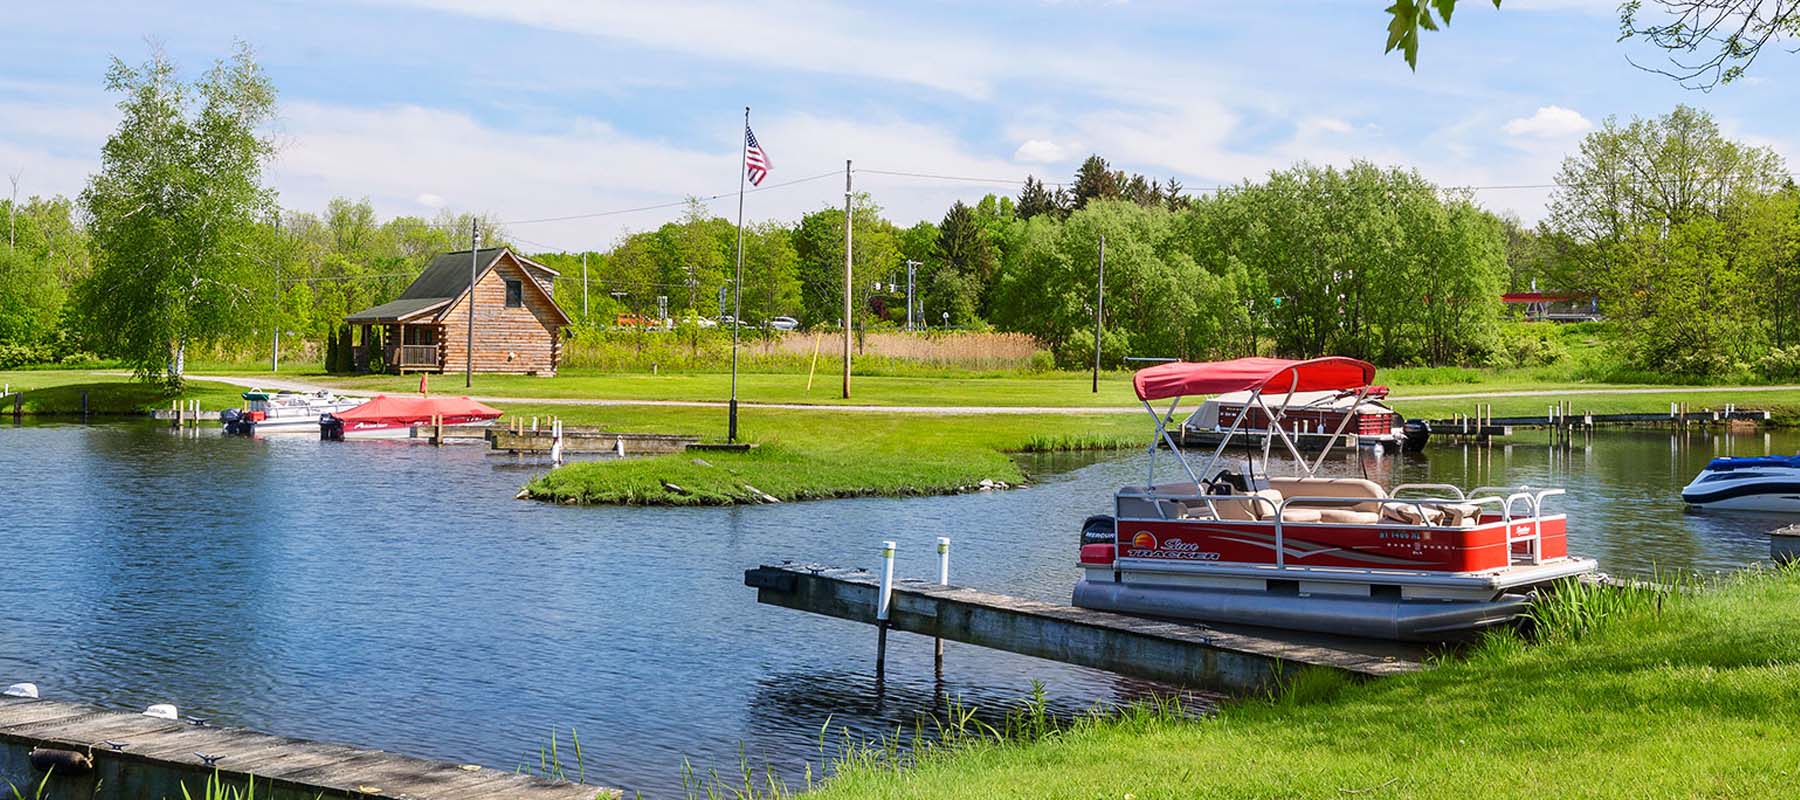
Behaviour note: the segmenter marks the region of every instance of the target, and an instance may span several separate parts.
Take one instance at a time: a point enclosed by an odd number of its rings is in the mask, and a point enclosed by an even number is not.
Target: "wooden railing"
[[[399,348],[399,359],[396,366],[405,367],[438,366],[438,345],[404,345]]]

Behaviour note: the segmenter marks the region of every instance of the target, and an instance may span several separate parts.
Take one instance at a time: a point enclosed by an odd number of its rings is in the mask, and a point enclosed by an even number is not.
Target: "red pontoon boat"
[[[501,411],[465,397],[395,397],[379,395],[369,401],[349,410],[320,416],[321,438],[334,440],[346,438],[403,438],[411,436],[413,427],[435,424],[440,421],[446,427],[484,427],[502,415]]]
[[[1563,490],[1527,487],[1463,489],[1445,484],[1411,484],[1387,488],[1366,479],[1318,477],[1330,449],[1303,457],[1283,423],[1284,397],[1298,392],[1349,391],[1359,403],[1371,390],[1375,367],[1353,358],[1330,357],[1299,361],[1253,357],[1213,363],[1168,363],[1139,371],[1133,379],[1138,396],[1156,422],[1147,483],[1118,491],[1113,516],[1092,516],[1084,526],[1080,562],[1084,574],[1072,596],[1076,606],[1150,616],[1207,620],[1395,639],[1439,640],[1512,619],[1524,610],[1530,591],[1555,581],[1595,571],[1596,561],[1567,555],[1565,515],[1545,512],[1546,501]],[[1269,448],[1278,440],[1297,466],[1295,475],[1283,478],[1216,470],[1229,441],[1221,441],[1198,472],[1189,464],[1166,426],[1182,396],[1245,391],[1272,435],[1263,442],[1265,466]],[[1156,484],[1154,462],[1166,444],[1187,479]],[[1166,414],[1150,402],[1170,399]],[[1250,415],[1241,414],[1227,440]]]

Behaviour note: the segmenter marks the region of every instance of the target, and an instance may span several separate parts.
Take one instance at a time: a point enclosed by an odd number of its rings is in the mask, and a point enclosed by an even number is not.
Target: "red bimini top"
[[[1374,377],[1375,367],[1367,362],[1346,357],[1329,356],[1305,360],[1250,357],[1214,362],[1172,362],[1146,368],[1135,373],[1133,381],[1137,396],[1146,401],[1189,395],[1209,395],[1248,390],[1295,391],[1299,392],[1361,389],[1370,385]]]
[[[501,411],[466,397],[395,397],[379,395],[367,402],[335,415],[346,422],[359,421],[429,421],[434,415],[447,418],[466,417],[478,419],[494,419],[502,415]]]

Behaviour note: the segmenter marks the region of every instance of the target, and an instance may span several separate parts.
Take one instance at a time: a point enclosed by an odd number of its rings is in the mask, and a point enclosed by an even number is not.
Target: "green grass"
[[[203,409],[211,411],[240,406],[242,389],[225,384],[205,381],[189,381],[180,393],[172,393],[159,384],[137,382],[126,377],[87,370],[0,370],[0,384],[9,385],[13,391],[23,391],[22,412],[33,415],[78,415],[81,411],[81,394],[87,391],[89,413],[97,415],[142,415],[158,409],[168,409],[171,401],[199,400]],[[11,414],[12,402],[9,397],[0,407],[0,415]]]
[[[1128,415],[948,414],[848,414],[823,411],[741,408],[740,435],[759,446],[745,453],[711,452],[568,464],[537,478],[526,487],[531,497],[556,502],[623,504],[723,504],[753,501],[756,490],[786,501],[870,495],[899,496],[949,493],[973,486],[986,479],[1015,484],[1027,479],[1007,453],[1033,450],[1110,449],[1125,445],[1140,446],[1148,441],[1144,422]],[[517,417],[558,415],[568,424],[601,425],[613,430],[697,434],[714,441],[723,439],[726,412],[718,408],[520,406],[507,411]]]
[[[1086,719],[1068,728],[1025,739],[970,737],[908,753],[868,748],[837,758],[835,773],[813,797],[822,800],[885,798],[1298,798],[1791,797],[1800,791],[1800,751],[1792,736],[1800,722],[1800,572],[1785,571],[1748,574],[1715,588],[1667,596],[1587,590],[1562,604],[1593,609],[1552,611],[1541,643],[1529,646],[1513,635],[1492,638],[1464,659],[1446,661],[1425,672],[1358,685],[1326,673],[1303,673],[1284,695],[1230,705],[1213,717],[1198,719],[1149,707]]]

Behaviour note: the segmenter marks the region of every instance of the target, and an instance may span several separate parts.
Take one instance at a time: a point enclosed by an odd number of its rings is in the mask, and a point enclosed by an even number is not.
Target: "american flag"
[[[748,125],[745,126],[745,162],[748,179],[752,185],[759,186],[771,169],[769,159],[759,145],[756,138]]]

